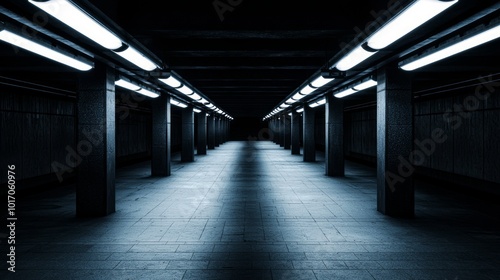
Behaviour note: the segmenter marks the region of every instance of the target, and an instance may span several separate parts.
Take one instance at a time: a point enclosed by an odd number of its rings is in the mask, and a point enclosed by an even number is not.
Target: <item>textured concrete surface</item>
[[[117,169],[116,190],[116,212],[103,218],[75,219],[75,196],[73,188],[35,194],[18,200],[17,254],[16,273],[7,273],[5,263],[0,279],[264,279],[442,279],[499,279],[500,253],[499,207],[429,185],[418,184],[416,190],[416,214],[414,219],[397,219],[386,216],[377,211],[375,170],[347,162],[345,179],[324,176],[323,156],[318,153],[316,163],[304,163],[302,157],[269,142],[247,142],[228,142],[191,163],[180,163],[180,155],[173,155],[172,176],[164,178],[150,177],[150,162]]]

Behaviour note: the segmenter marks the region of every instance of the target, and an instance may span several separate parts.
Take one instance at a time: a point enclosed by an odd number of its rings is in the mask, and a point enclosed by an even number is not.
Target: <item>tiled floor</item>
[[[500,279],[500,231],[498,206],[480,202],[436,188],[417,186],[416,219],[406,220],[387,217],[376,211],[376,191],[374,170],[351,163],[347,165],[346,177],[341,179],[324,177],[324,163],[303,163],[301,156],[295,156],[271,142],[228,142],[205,156],[197,156],[195,163],[174,162],[172,176],[167,178],[150,178],[149,162],[121,169],[117,173],[117,212],[106,217],[94,219],[75,219],[75,195],[71,188],[32,196],[18,202],[17,254],[16,273],[3,273],[1,279],[219,279],[383,279],[450,279]]]

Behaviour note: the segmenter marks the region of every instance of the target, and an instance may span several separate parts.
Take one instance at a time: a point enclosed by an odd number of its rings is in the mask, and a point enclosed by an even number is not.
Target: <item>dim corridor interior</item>
[[[118,169],[116,181],[116,212],[106,217],[87,219],[75,218],[75,186],[28,195],[18,201],[18,215],[16,273],[1,274],[1,279],[271,279],[427,279],[497,279],[500,274],[500,230],[498,205],[422,182],[416,184],[416,217],[412,219],[398,219],[385,216],[376,210],[377,191],[375,169],[351,162],[346,162],[346,176],[340,179],[324,176],[324,164],[319,153],[317,163],[304,163],[302,157],[267,141],[234,141],[226,143],[189,163],[180,162],[179,156],[174,156],[171,177],[150,177],[150,161]]]

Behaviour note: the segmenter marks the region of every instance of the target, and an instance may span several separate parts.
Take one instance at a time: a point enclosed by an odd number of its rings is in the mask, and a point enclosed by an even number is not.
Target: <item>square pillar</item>
[[[194,162],[194,114],[193,107],[194,106],[190,105],[182,110],[182,141],[181,162]]]
[[[283,120],[283,128],[284,139],[283,141],[284,149],[290,149],[291,143],[291,126],[290,119],[288,115],[284,115],[282,116]]]
[[[412,154],[413,142],[413,110],[412,103],[413,99],[410,74],[401,70],[394,64],[378,71],[377,102],[377,210],[384,214],[399,217],[414,217],[414,194],[413,175],[414,169],[409,158]]]
[[[278,123],[279,129],[278,127],[279,135],[279,143],[280,147],[284,147],[284,118],[282,115],[278,117]]]
[[[291,154],[294,155],[300,155],[300,114],[298,113],[294,110],[292,113],[291,122]]]
[[[274,117],[272,117],[270,121],[270,124],[273,137],[272,138],[273,143],[278,144],[279,138],[278,131],[276,123],[276,118]]]
[[[72,149],[75,153],[71,157],[77,170],[76,205],[76,215],[80,217],[93,217],[104,216],[115,212],[115,109],[115,79],[114,70],[103,64],[98,63],[93,70],[79,74],[77,104],[77,146]]]
[[[163,94],[151,103],[152,109],[152,148],[151,171],[152,176],[171,176],[171,109],[170,96]]]
[[[337,177],[341,177],[345,175],[344,156],[344,145],[343,141],[344,135],[343,131],[344,123],[343,119],[344,113],[344,107],[343,100],[333,97],[331,93],[326,96],[325,113],[325,174],[328,176]]]
[[[197,144],[197,154],[200,155],[206,155],[207,153],[207,118],[206,113],[203,111],[197,114],[197,137],[198,135]]]
[[[220,142],[220,127],[221,129],[220,117],[216,116],[214,117],[215,121],[215,147],[219,147],[221,143]]]
[[[209,150],[211,150],[215,149],[215,119],[213,113],[208,116],[207,119],[207,145]]]
[[[304,162],[315,162],[316,158],[315,143],[315,111],[305,103],[303,114],[303,158]]]

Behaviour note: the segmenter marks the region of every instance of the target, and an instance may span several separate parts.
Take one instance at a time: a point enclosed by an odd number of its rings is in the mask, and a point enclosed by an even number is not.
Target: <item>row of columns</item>
[[[76,206],[76,214],[80,217],[104,216],[115,212],[115,170],[116,162],[115,131],[115,74],[113,69],[101,64],[96,64],[95,70],[83,73],[79,76],[77,104],[77,142],[75,152],[67,157],[71,161],[70,165],[73,169],[64,170],[70,172],[77,169]],[[162,95],[151,102],[152,116],[152,143],[151,176],[171,176],[171,109],[170,96]],[[197,128],[197,141],[196,150],[198,155],[206,155],[208,150],[212,150],[229,140],[230,121],[226,118],[202,113],[196,114]],[[195,116],[192,105],[182,109],[182,142],[181,161],[186,162],[192,162],[195,158]]]
[[[413,144],[413,114],[411,80],[409,74],[400,70],[394,64],[378,71],[377,102],[377,210],[387,215],[401,217],[414,217],[414,196],[413,175],[411,163]],[[277,115],[269,120],[269,127],[274,136],[272,141],[286,149],[291,149],[292,155],[300,155],[301,147],[304,162],[314,162],[316,158],[315,137],[315,110],[304,103],[304,109],[302,113],[302,148],[300,143],[300,114],[294,111],[291,116],[287,114]],[[330,93],[326,95],[325,114],[325,175],[335,177],[341,177],[345,175],[344,144],[344,102]]]

